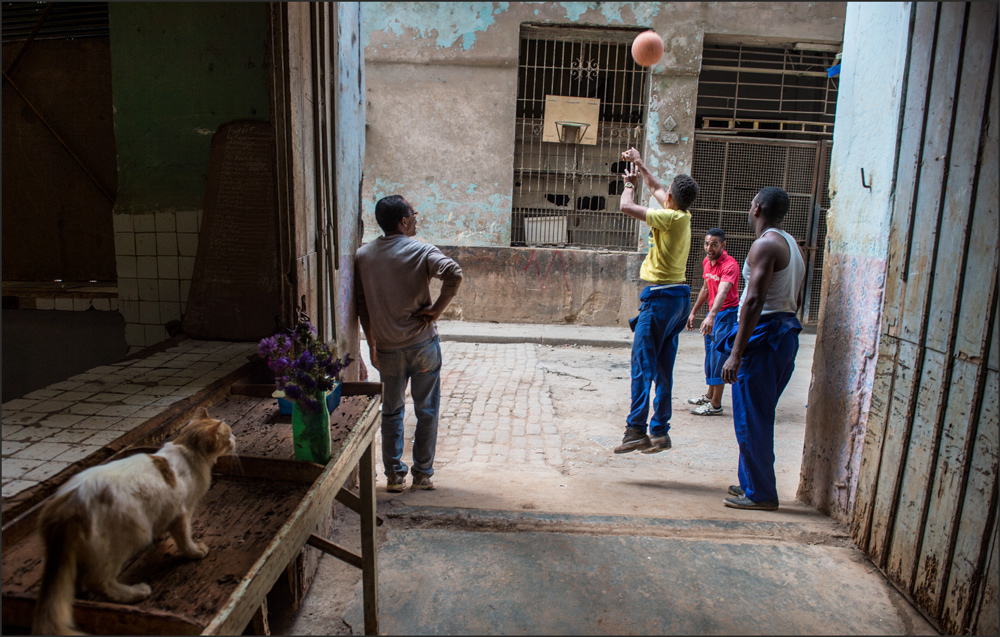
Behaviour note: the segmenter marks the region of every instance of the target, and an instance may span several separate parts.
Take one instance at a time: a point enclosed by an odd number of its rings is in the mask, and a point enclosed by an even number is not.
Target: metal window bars
[[[649,71],[635,64],[628,51],[632,40],[641,29],[558,27],[526,24],[522,26],[519,58],[513,189],[512,245],[549,245],[635,251],[640,243],[638,221],[618,212],[624,166],[620,155],[632,145],[642,149],[649,91]],[[565,122],[556,125],[561,142],[542,142],[546,94],[601,99],[595,145],[575,144],[588,132],[583,126]]]

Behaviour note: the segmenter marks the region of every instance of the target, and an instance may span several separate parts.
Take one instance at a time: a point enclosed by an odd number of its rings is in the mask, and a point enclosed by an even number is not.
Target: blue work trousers
[[[664,436],[669,430],[672,413],[671,400],[673,368],[678,348],[678,335],[684,329],[690,309],[690,286],[681,284],[658,289],[653,286],[643,289],[640,295],[640,310],[638,315],[629,322],[634,334],[631,357],[631,409],[627,419],[627,426],[646,432],[650,401],[651,385],[655,382],[656,392],[653,401],[653,415],[649,422],[649,435],[654,436]]]
[[[755,502],[766,502],[778,499],[774,469],[774,428],[777,403],[793,372],[801,326],[793,313],[775,313],[761,317],[746,348],[732,391],[734,426],[739,449],[738,480],[748,498]],[[730,350],[738,326],[734,326],[728,342],[722,344]]]
[[[404,414],[406,385],[410,383],[414,411],[417,421],[413,446],[413,475],[434,475],[433,464],[435,453],[439,418],[441,354],[439,338],[435,337],[409,347],[390,350],[377,349],[380,377],[383,387],[381,430],[383,464],[387,476],[406,474],[408,467],[402,460],[404,445]]]

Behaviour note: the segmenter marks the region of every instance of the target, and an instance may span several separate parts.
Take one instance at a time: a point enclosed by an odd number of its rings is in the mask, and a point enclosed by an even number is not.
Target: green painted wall
[[[109,8],[115,136],[119,175],[115,213],[135,213],[203,209],[211,138],[220,124],[237,119],[270,120],[268,74],[265,63],[267,22],[266,3],[251,2],[241,3],[111,2]]]

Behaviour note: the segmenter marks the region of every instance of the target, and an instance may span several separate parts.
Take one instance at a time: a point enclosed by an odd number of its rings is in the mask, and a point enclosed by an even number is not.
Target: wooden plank
[[[1000,105],[1000,69],[994,60],[994,65],[990,72],[992,79],[989,101],[982,115],[983,119],[992,118],[992,125],[983,127],[986,134],[980,145],[982,150],[971,231],[967,248],[967,263],[964,273],[965,285],[957,318],[959,329],[955,343],[957,356],[970,358],[981,356],[987,334],[991,309],[996,305],[996,281],[1000,258],[997,240],[1000,230],[998,226],[997,202],[1000,198],[998,166],[998,129],[996,115]],[[973,10],[978,11],[983,7],[991,8],[994,14],[988,23],[995,25],[998,5],[993,3],[974,3]],[[998,348],[989,349],[992,369],[997,370]],[[991,48],[995,50],[997,44],[991,35]],[[997,330],[992,335],[997,338]]]
[[[940,3],[940,14],[929,96],[925,114],[925,131],[910,240],[910,258],[902,310],[899,321],[899,336],[915,343],[922,343],[925,336],[927,307],[937,256],[937,239],[942,227],[940,215],[943,196],[959,61],[959,44],[963,32],[965,3]]]
[[[234,634],[240,632],[250,620],[256,604],[260,601],[306,542],[325,510],[329,509],[337,493],[366,448],[370,445],[378,428],[377,418],[379,398],[374,397],[346,441],[339,454],[327,464],[322,474],[281,528],[263,554],[246,572],[236,588],[205,630],[205,634]]]
[[[253,631],[255,635],[270,635],[271,633],[268,618],[268,609],[267,598],[265,597],[255,613],[252,621]]]
[[[363,504],[361,498],[346,488],[342,488],[338,493],[336,497],[337,501],[342,503],[356,513],[362,513]],[[385,522],[381,516],[376,516],[376,523],[379,527]]]
[[[965,479],[969,429],[978,412],[972,409],[978,383],[978,366],[967,361],[959,360],[954,362],[954,369],[947,407],[943,418],[944,428],[932,486],[929,491],[930,503],[912,590],[914,600],[924,609],[938,609],[946,580],[948,555],[954,539]]]
[[[192,524],[193,536],[209,546],[209,555],[201,560],[189,560],[179,557],[172,539],[158,542],[138,554],[123,570],[121,580],[129,582],[148,582],[153,589],[150,597],[130,607],[138,612],[169,613],[204,628],[237,587],[243,574],[263,555],[288,518],[310,490],[310,485],[286,480],[216,479],[196,511]],[[20,594],[35,595],[41,579],[44,553],[41,537],[36,533],[3,552],[4,624],[10,624],[15,620],[8,616],[7,596]],[[100,634],[121,632],[114,617],[107,618],[107,624],[95,612],[86,630]],[[80,595],[79,600],[104,603],[103,597],[88,592]],[[164,629],[151,631],[155,634],[170,634]],[[115,616],[120,605],[114,605],[110,614]]]
[[[74,619],[79,629],[94,634],[125,635],[199,635],[203,627],[187,618],[167,612],[139,608],[130,605],[82,600],[77,600],[73,607]],[[36,595],[26,593],[11,593],[5,592],[3,596],[3,622],[5,630],[21,628],[28,629],[32,624]]]
[[[873,507],[871,536],[869,542],[869,553],[873,561],[881,568],[885,567],[888,545],[898,501],[899,485],[909,439],[909,425],[912,421],[913,398],[917,388],[918,379],[916,375],[920,361],[920,349],[908,341],[900,340],[895,372],[896,378],[894,382]]]
[[[888,257],[882,332],[899,337],[899,321],[907,284],[907,265],[909,258],[909,241],[913,226],[913,209],[922,154],[924,116],[932,57],[938,3],[914,3],[916,14],[908,62],[901,129],[899,154],[895,176],[895,196],[890,226]]]
[[[947,356],[936,351],[925,350],[913,417],[907,442],[906,463],[902,470],[902,475],[885,570],[888,577],[910,591],[925,524],[925,507],[936,454],[940,415],[948,388],[945,384],[947,373]]]
[[[992,540],[987,567],[985,571],[985,581],[972,625],[972,634],[981,635],[993,635],[1000,634],[1000,618],[997,613],[1000,609],[1000,594],[998,594],[998,576],[1000,576],[1000,566],[997,562],[1000,556],[998,542],[1000,525],[994,524]]]
[[[938,163],[947,163],[947,173],[930,304],[925,346],[940,352],[951,352],[955,330],[966,326],[958,320],[959,299],[966,288],[971,296],[968,301],[980,300],[979,307],[988,309],[989,285],[996,269],[990,258],[970,263],[963,277],[955,277],[963,269],[969,232],[974,222],[975,188],[980,151],[980,136],[985,126],[977,125],[986,114],[990,73],[990,56],[983,53],[992,50],[997,5],[993,3],[970,3],[960,80],[954,110],[956,124],[948,147],[950,155]],[[974,331],[984,333],[987,326],[984,318],[987,314],[981,308]],[[994,228],[992,236],[996,240],[996,212],[995,207],[992,215]],[[996,180],[992,184],[995,206]],[[991,185],[979,180],[980,185],[988,189]],[[983,208],[979,214],[988,214]],[[958,48],[957,41],[952,46]]]
[[[976,435],[967,487],[962,505],[954,551],[943,607],[940,614],[941,629],[948,634],[962,634],[966,632],[970,613],[982,584],[982,570],[985,565],[984,553],[988,549],[990,538],[990,526],[997,524],[996,516],[998,461],[998,440],[1000,416],[999,379],[996,372],[990,370],[987,374],[983,403]]]
[[[867,549],[871,528],[871,517],[879,472],[895,377],[894,373],[898,348],[898,339],[883,333],[881,338],[874,376],[868,420],[867,420],[852,514],[851,532],[853,540],[863,549]]]
[[[362,570],[365,634],[372,635],[379,635],[378,604],[378,586],[377,543],[375,517],[376,507],[374,441],[364,450],[359,467],[360,489],[363,505],[361,517],[361,534],[363,566]]]
[[[311,533],[307,541],[307,544],[339,559],[361,570],[363,562],[362,557],[328,540]]]

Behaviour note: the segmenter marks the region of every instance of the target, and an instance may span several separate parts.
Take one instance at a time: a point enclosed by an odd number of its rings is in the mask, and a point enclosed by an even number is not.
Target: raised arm
[[[644,206],[637,204],[633,201],[635,187],[638,183],[639,177],[639,173],[637,169],[631,168],[626,168],[623,177],[625,184],[620,201],[620,208],[621,212],[639,220],[645,222],[646,220],[648,208]]]
[[[633,163],[641,175],[646,186],[650,191],[655,200],[663,207],[667,207],[667,193],[662,185],[648,169],[641,157],[638,150],[633,147],[623,153],[623,160]]]

